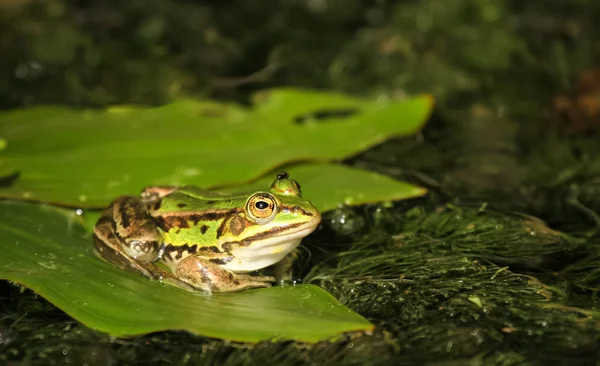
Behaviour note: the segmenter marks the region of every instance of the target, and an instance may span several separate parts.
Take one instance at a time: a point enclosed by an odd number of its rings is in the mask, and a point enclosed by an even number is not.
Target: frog
[[[116,198],[102,213],[93,229],[94,253],[103,260],[125,270],[137,273],[152,279],[158,279],[192,291],[198,290],[207,293],[226,293],[273,286],[276,277],[255,274],[260,270],[279,263],[288,267],[295,250],[304,238],[314,232],[320,223],[321,214],[310,201],[303,198],[300,184],[284,172],[278,173],[268,189],[247,193],[225,193],[201,188],[193,185],[175,186],[151,186],[143,189],[139,196],[126,195]]]

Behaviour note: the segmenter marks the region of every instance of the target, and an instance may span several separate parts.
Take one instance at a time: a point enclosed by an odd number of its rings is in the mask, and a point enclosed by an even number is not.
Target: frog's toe
[[[244,283],[244,289],[261,288],[265,288],[273,286],[271,282],[255,281],[249,281]]]
[[[192,255],[185,258],[178,263],[175,269],[175,274],[177,278],[189,284],[197,289],[208,292],[228,292],[239,291],[253,288],[268,287],[275,281],[275,278],[270,276],[252,276],[244,274],[236,274],[224,269],[213,263],[201,257]]]
[[[272,276],[261,276],[243,275],[237,274],[238,279],[243,279],[254,282],[271,283],[275,282],[276,278]]]
[[[237,291],[256,288],[262,288],[271,287],[275,281],[275,277],[269,276],[255,276],[243,274],[233,274],[233,278],[230,282],[221,284],[221,292]]]

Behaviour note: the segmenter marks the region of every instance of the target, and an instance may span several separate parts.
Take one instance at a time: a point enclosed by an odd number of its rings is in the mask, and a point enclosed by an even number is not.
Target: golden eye
[[[268,221],[274,217],[277,210],[277,203],[274,197],[268,194],[264,193],[258,193],[251,197],[248,201],[246,206],[246,210],[250,218],[260,223],[264,223]]]

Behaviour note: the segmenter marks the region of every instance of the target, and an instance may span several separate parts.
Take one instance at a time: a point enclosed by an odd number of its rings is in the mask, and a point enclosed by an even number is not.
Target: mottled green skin
[[[302,238],[314,231],[321,219],[320,214],[310,202],[302,198],[299,185],[285,174],[280,172],[268,191],[245,194],[225,194],[209,191],[192,186],[178,187],[150,187],[142,192],[142,197],[123,196],[116,199],[99,220],[94,230],[95,252],[104,259],[123,268],[133,269],[149,277],[165,278],[165,274],[153,266],[154,262],[161,261],[171,269],[173,282],[181,281],[201,290],[222,292],[268,286],[274,281],[273,277],[243,275],[282,261],[300,242]]]
[[[225,194],[217,193],[192,186],[187,186],[179,189],[161,199],[157,209],[149,209],[150,215],[156,218],[162,218],[167,222],[171,218],[179,220],[179,225],[172,226],[159,224],[158,227],[162,230],[164,243],[177,247],[183,245],[198,245],[198,247],[211,247],[216,246],[222,252],[221,245],[226,242],[241,242],[247,238],[261,234],[267,234],[276,229],[279,234],[288,227],[308,222],[319,214],[312,204],[297,194],[275,188],[268,191],[278,202],[279,211],[270,222],[263,224],[257,224],[250,219],[244,209],[249,198],[258,192],[246,194]],[[227,223],[234,217],[242,218],[246,224],[244,230],[240,233],[232,232]],[[192,219],[198,216],[203,217],[198,222]]]

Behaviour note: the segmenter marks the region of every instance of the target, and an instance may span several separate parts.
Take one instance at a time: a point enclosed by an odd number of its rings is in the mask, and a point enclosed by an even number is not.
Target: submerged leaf
[[[77,110],[55,107],[37,107],[0,114],[0,128],[7,147],[0,152],[0,177],[18,172],[15,182],[7,188],[0,190],[0,196],[89,207],[104,206],[120,194],[138,194],[144,186],[166,184],[171,185],[194,184],[203,187],[237,184],[259,177],[263,173],[289,162],[338,160],[351,156],[391,137],[414,134],[423,126],[431,110],[432,101],[429,96],[419,97],[400,102],[362,100],[339,94],[287,89],[280,89],[258,94],[253,109],[245,109],[236,105],[186,100],[155,108],[120,107],[103,110]]]
[[[91,328],[118,336],[128,336],[164,330],[184,330],[201,335],[245,342],[256,342],[269,339],[288,339],[306,342],[314,342],[334,337],[344,332],[367,331],[374,327],[371,323],[342,305],[324,290],[314,285],[270,288],[231,294],[213,294],[193,293],[122,271],[93,256],[91,239],[81,224],[78,216],[62,209],[22,203],[0,202],[0,243],[3,253],[0,257],[0,278],[18,282],[30,288],[77,320]]]

